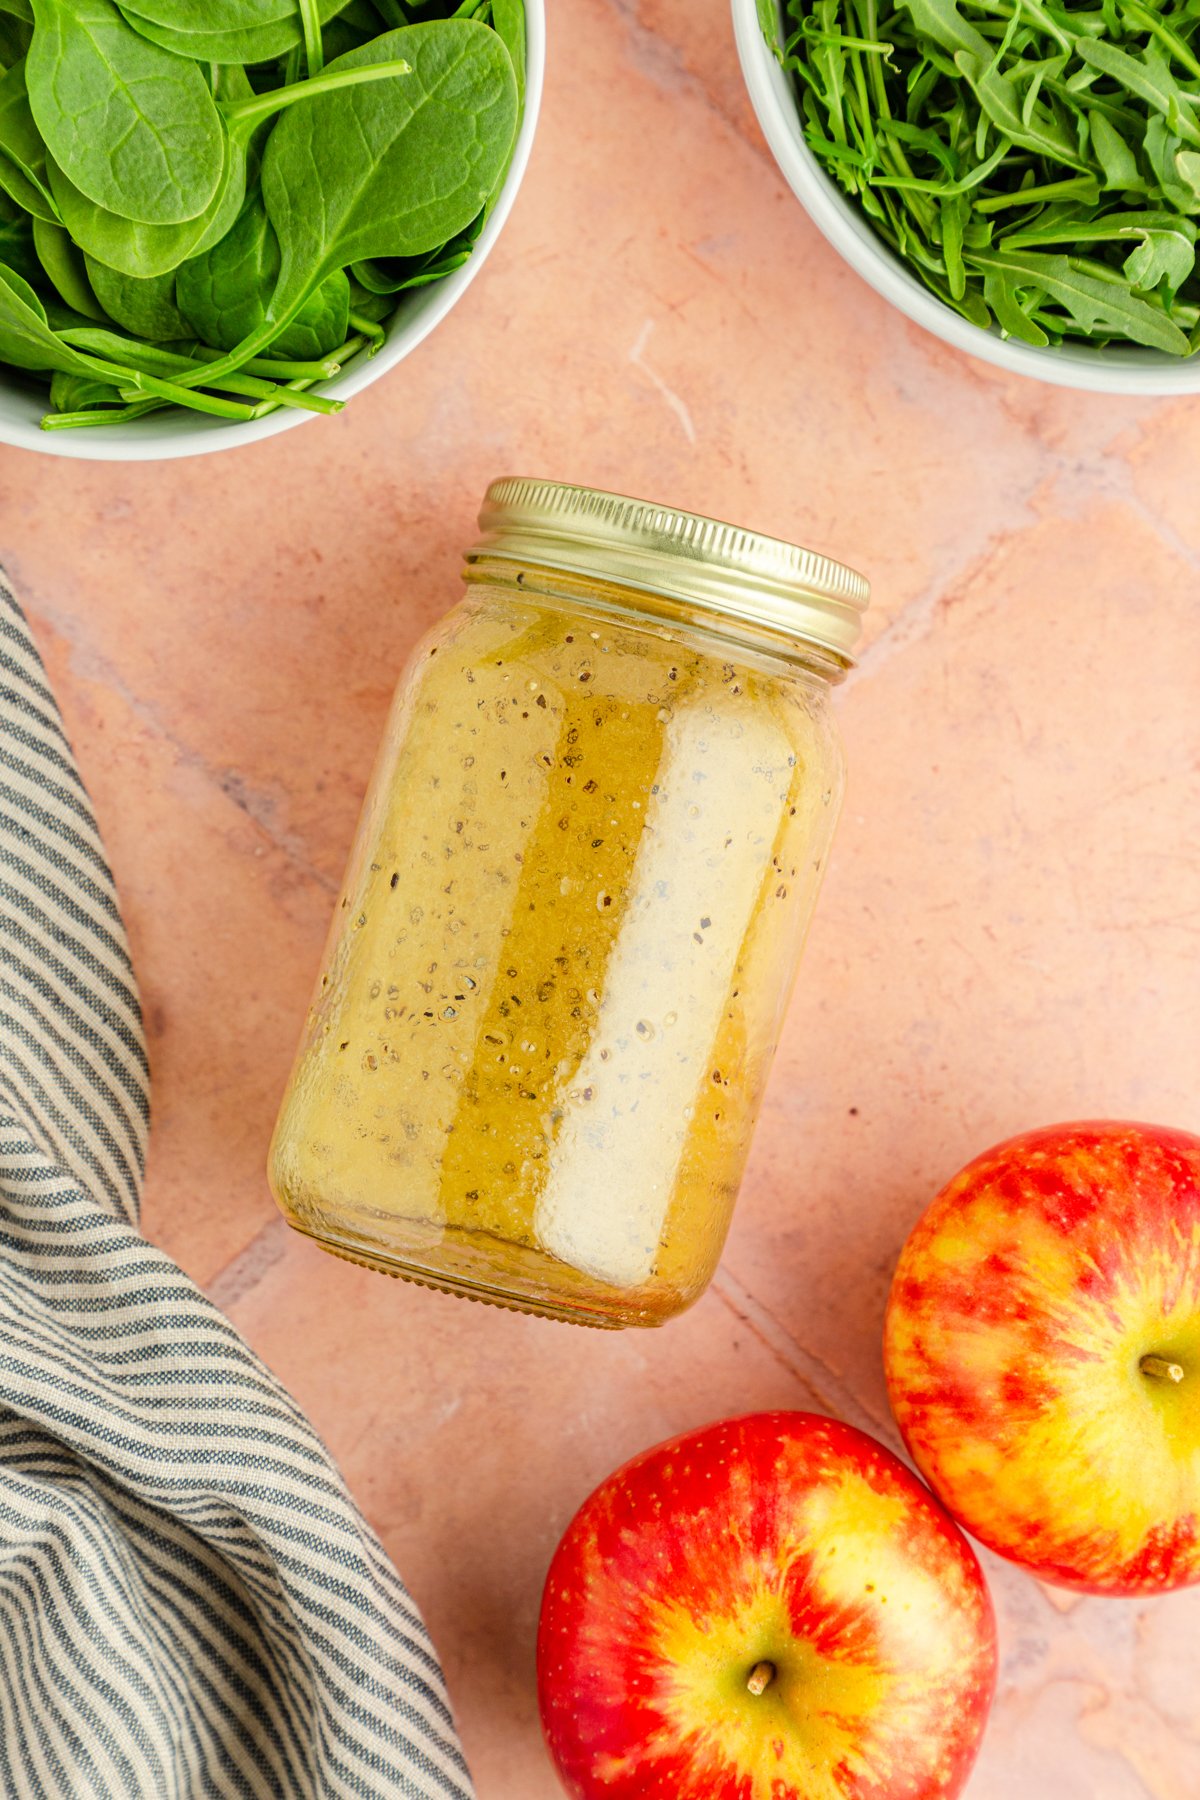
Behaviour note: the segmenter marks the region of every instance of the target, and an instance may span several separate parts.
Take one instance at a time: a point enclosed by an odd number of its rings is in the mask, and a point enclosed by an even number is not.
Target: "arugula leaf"
[[[1173,297],[1192,273],[1196,260],[1195,232],[1190,235],[1173,227],[1165,230],[1149,229],[1144,232],[1139,247],[1131,251],[1122,266],[1124,274],[1133,287],[1145,291],[1162,286],[1169,297]]]
[[[780,22],[779,10],[775,0],[756,0],[756,8],[758,23],[763,36],[778,61],[782,64],[785,58]]]
[[[991,61],[992,44],[977,28],[964,18],[954,0],[899,0],[899,4],[911,15],[916,33],[954,56],[961,54],[972,57],[981,69]]]
[[[1103,185],[1107,188],[1133,192],[1143,191],[1146,184],[1140,172],[1134,151],[1110,119],[1097,109],[1087,116],[1092,147],[1103,171]]]
[[[1062,306],[1083,335],[1116,335],[1146,346],[1180,356],[1188,353],[1187,337],[1164,314],[1117,282],[1102,280],[1079,271],[1070,258],[1027,251],[974,252],[969,260],[976,267],[1003,279],[1013,297],[1027,287]]]
[[[1082,61],[1114,80],[1129,93],[1143,99],[1166,120],[1172,130],[1193,144],[1200,145],[1200,129],[1195,116],[1195,100],[1186,94],[1172,75],[1164,57],[1156,44],[1151,44],[1140,59],[1107,42],[1081,39],[1076,48]]]
[[[1134,344],[1164,355],[1189,356],[1200,339],[1200,275],[1195,254],[1200,225],[1200,0],[1102,0],[1094,9],[1068,0],[895,0],[895,10],[881,12],[876,0],[783,0],[789,28],[784,49],[807,142],[830,176],[857,201],[877,232],[941,300],[974,322],[1042,347],[1068,340]],[[762,0],[763,32],[774,42],[774,8]]]

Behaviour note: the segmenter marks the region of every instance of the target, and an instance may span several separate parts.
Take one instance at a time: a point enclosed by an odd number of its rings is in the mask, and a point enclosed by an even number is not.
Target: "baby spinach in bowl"
[[[349,394],[413,347],[454,302],[501,226],[524,166],[540,89],[543,0],[141,0],[11,0],[0,44],[0,297],[0,438],[69,453],[121,457],[185,454],[263,435],[315,412],[338,412]]]
[[[1200,389],[1200,286],[1194,256],[1200,213],[1200,154],[1200,56],[1191,48],[1200,22],[1182,5],[1148,7],[1135,0],[905,0],[879,5],[860,0],[733,0],[739,49],[752,99],[777,160],[813,218],[859,272],[914,319],[973,354],[1054,382],[1113,391],[1178,392]]]

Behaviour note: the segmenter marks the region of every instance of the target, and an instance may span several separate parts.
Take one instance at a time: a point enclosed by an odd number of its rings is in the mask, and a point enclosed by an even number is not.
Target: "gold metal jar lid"
[[[599,490],[534,479],[507,476],[490,484],[478,518],[482,534],[466,560],[497,558],[542,566],[685,602],[813,644],[849,668],[869,595],[869,582],[851,568],[796,545],[702,516]]]

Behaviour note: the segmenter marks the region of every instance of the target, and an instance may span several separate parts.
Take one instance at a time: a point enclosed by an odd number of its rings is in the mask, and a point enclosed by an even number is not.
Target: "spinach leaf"
[[[518,123],[524,110],[525,100],[525,72],[527,56],[526,24],[523,0],[491,0],[492,26],[508,51],[513,67],[517,88]],[[509,154],[495,181],[484,212],[485,217],[494,206],[505,184],[516,147],[515,134]]]
[[[511,159],[524,94],[524,0],[430,0],[426,23],[406,22],[427,0],[31,0],[0,0],[0,362],[42,376],[49,393],[48,429],[114,425],[173,404],[240,421],[286,405],[329,414],[342,403],[309,390],[382,342],[397,292],[443,278],[469,257]],[[1123,244],[1124,254],[1166,294],[1181,270],[1180,249],[1168,227],[1153,226]]]
[[[122,10],[129,25],[143,36],[180,56],[221,64],[254,64],[279,58],[302,41],[301,20],[296,0],[132,0]],[[327,20],[339,11],[339,0],[320,0],[319,15]]]
[[[101,405],[120,405],[119,389],[111,382],[97,377],[56,371],[51,375],[50,390],[51,403],[60,412],[67,413]]]
[[[332,272],[354,261],[388,254],[419,255],[466,225],[485,201],[510,151],[517,124],[516,84],[509,56],[493,31],[469,20],[452,20],[396,30],[339,59],[309,86],[325,89],[307,104],[287,111],[269,136],[262,167],[263,196],[280,245],[281,273],[263,323],[205,377],[210,381],[266,347],[292,322],[310,295]],[[358,79],[398,60],[410,71],[402,82]],[[319,214],[303,197],[314,185],[323,197]],[[343,71],[355,84],[343,85]]]
[[[192,331],[207,344],[229,352],[261,326],[276,286],[280,263],[278,241],[258,191],[249,197],[235,226],[208,252],[185,263],[177,273],[178,303]],[[270,348],[282,356],[312,361],[337,348],[346,338],[349,306],[349,285],[341,270],[335,270],[321,285]]]
[[[351,324],[351,292],[349,279],[343,270],[334,270],[308,298],[287,327],[269,342],[266,354],[303,361],[314,361],[333,353],[345,340]],[[365,329],[360,323],[356,328]]]
[[[131,277],[148,278],[167,274],[189,256],[199,254],[222,236],[235,222],[244,197],[246,177],[246,150],[235,137],[227,133],[225,146],[226,164],[220,187],[205,213],[180,225],[154,225],[132,221],[97,205],[81,193],[52,159],[48,160],[50,187],[64,224],[78,245],[96,260]]]
[[[363,288],[376,295],[387,295],[429,284],[462,266],[468,261],[484,223],[484,214],[480,213],[465,230],[448,243],[422,257],[366,260],[352,264],[351,273]]]
[[[32,219],[20,209],[13,208],[14,217],[0,216],[0,262],[19,273],[30,285],[44,278],[44,273],[33,242]]]
[[[82,254],[63,227],[37,219],[33,223],[33,240],[42,269],[65,304],[81,315],[99,320],[106,320],[106,315],[89,283]]]
[[[32,35],[31,20],[27,23],[6,13],[0,12],[0,66],[9,67],[26,55]]]
[[[52,157],[47,158],[51,191],[64,223],[78,244],[98,261],[132,278],[164,275],[190,257],[201,255],[231,229],[241,210],[245,192],[248,152],[256,134],[275,112],[302,101],[309,107],[327,89],[336,89],[340,81],[361,82],[390,81],[397,72],[408,73],[408,65],[387,58],[382,67],[350,71],[344,77],[329,69],[316,80],[256,95],[244,80],[238,85],[249,91],[221,103],[227,126],[224,136],[225,166],[222,180],[207,210],[196,218],[177,225],[157,225],[134,221],[103,208],[81,193]]]
[[[189,327],[175,300],[176,276],[172,270],[154,277],[136,278],[110,268],[91,257],[86,257],[86,269],[92,290],[107,316],[133,334],[154,342],[168,341],[188,337]]]
[[[200,66],[148,42],[126,24],[112,0],[34,0],[35,30],[25,69],[34,121],[55,161],[82,195],[108,211],[145,224],[168,226],[194,219],[209,207],[222,177],[224,142],[220,116]]]
[[[287,113],[272,131],[262,162],[263,199],[280,243],[281,275],[267,315],[284,323],[332,270],[375,256],[414,256],[430,251],[464,229],[482,208],[510,151],[517,124],[516,82],[510,58],[494,32],[470,20],[408,27],[388,33],[329,65],[328,73],[398,58],[411,64],[412,74],[400,81],[335,90]],[[324,197],[320,211],[305,202],[305,185],[315,183]]]
[[[45,150],[30,109],[26,87],[25,62],[21,58],[0,76],[0,187],[26,211],[49,222],[57,222],[57,210],[46,186]]]
[[[517,86],[518,113],[524,109],[527,53],[526,19],[523,0],[492,0],[491,9],[493,27],[508,51],[512,62]]]
[[[31,286],[11,268],[0,264],[0,358],[16,367],[33,371],[62,371],[89,376],[94,373],[94,365],[61,340],[50,324],[43,304]]]

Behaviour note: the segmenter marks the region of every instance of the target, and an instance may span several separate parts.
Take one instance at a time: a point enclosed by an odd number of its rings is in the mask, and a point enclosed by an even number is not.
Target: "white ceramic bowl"
[[[856,203],[826,174],[805,142],[790,78],[780,67],[764,37],[757,17],[757,0],[731,0],[737,48],[750,98],[765,136],[782,173],[820,231],[852,267],[882,295],[915,322],[966,353],[1020,374],[1066,387],[1130,395],[1173,395],[1200,392],[1200,355],[1183,360],[1134,346],[1104,348],[1070,344],[1037,348],[976,327],[932,294],[877,235]]]
[[[48,408],[38,390],[10,386],[0,370],[0,442],[53,455],[116,461],[153,461],[229,449],[256,442],[322,415],[284,408],[261,419],[242,423],[173,409],[117,426],[43,432],[39,423]],[[504,188],[466,264],[443,280],[412,291],[402,299],[381,348],[370,358],[361,353],[347,364],[343,373],[321,387],[321,392],[347,401],[407,357],[440,323],[477,275],[506,222],[528,162],[541,101],[545,61],[545,0],[525,0],[527,27],[526,95],[523,120]]]

